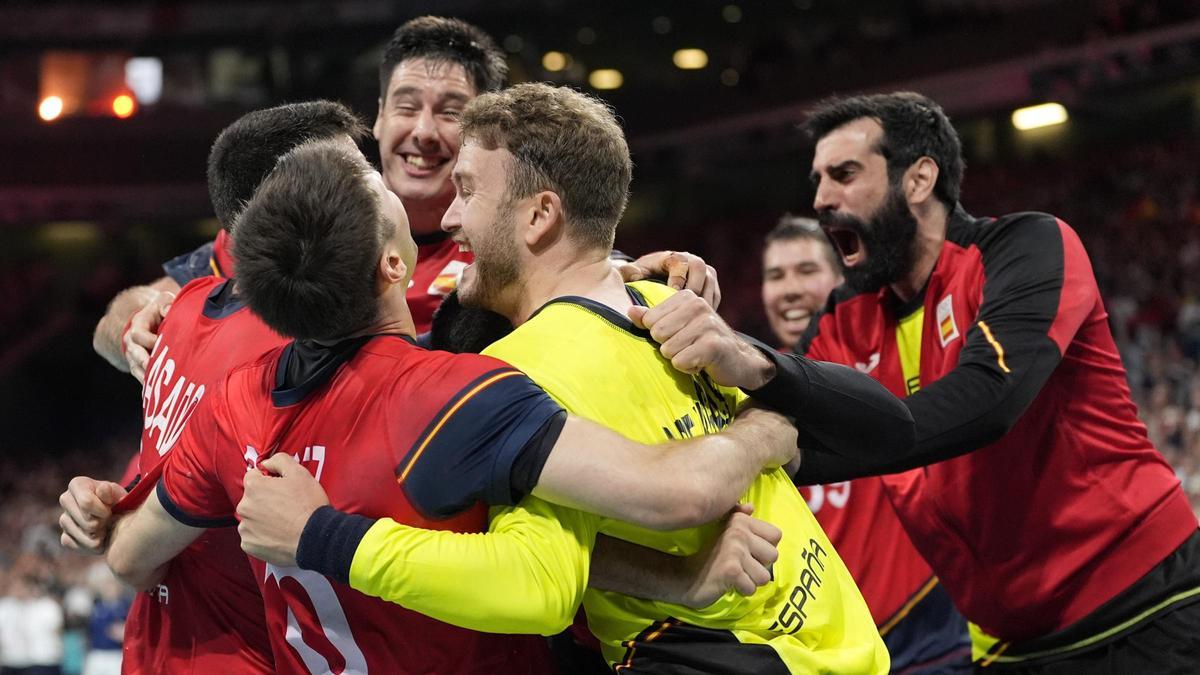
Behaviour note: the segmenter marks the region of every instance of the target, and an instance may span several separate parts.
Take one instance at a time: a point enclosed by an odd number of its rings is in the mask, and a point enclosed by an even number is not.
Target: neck
[[[526,321],[538,309],[555,298],[566,296],[578,296],[590,299],[610,307],[623,314],[631,304],[622,279],[609,260],[606,252],[568,250],[558,254],[546,252],[524,265],[525,272],[512,310],[508,317],[515,327]]]
[[[404,295],[406,284],[395,284],[380,299],[379,317],[367,327],[346,337],[356,337],[364,335],[391,334],[407,335],[412,338],[416,336],[415,324],[412,317]]]
[[[949,216],[948,208],[936,199],[932,203],[912,208],[918,224],[913,244],[914,248],[914,260],[910,271],[904,278],[890,286],[894,294],[903,302],[909,302],[925,287],[939,257],[945,240]]]
[[[415,235],[427,235],[441,232],[441,221],[452,199],[452,194],[450,198],[439,198],[426,201],[409,201],[404,204],[409,221],[411,233]]]

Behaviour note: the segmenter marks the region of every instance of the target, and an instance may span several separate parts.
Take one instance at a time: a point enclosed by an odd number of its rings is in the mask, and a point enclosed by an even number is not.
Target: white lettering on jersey
[[[315,612],[315,617],[305,617],[307,623],[315,621],[329,642],[345,661],[344,675],[367,673],[366,657],[356,643],[350,629],[346,615],[329,580],[320,574],[294,567],[280,567],[267,563],[265,580],[270,581],[274,577],[281,593],[287,603],[287,627],[285,633],[286,640],[297,652],[311,673],[331,672],[328,662],[319,652],[304,641],[301,620],[292,610],[292,598],[296,593],[295,586],[289,586],[286,591],[282,581],[287,578],[294,579],[303,590]],[[304,604],[299,601],[298,606],[303,608]],[[309,614],[305,607],[304,614]]]
[[[176,362],[169,355],[169,347],[160,341],[156,345],[150,368],[146,376],[143,391],[143,401],[144,429],[148,431],[160,456],[165,455],[179,439],[188,420],[205,393],[205,386],[189,382],[181,373],[177,374]]]
[[[849,499],[851,487],[849,480],[832,484],[807,486],[811,494],[807,500],[810,511],[815,514],[827,503],[834,508],[841,509],[845,507]]]
[[[871,354],[867,362],[856,362],[854,367],[865,374],[869,374],[879,365],[880,359],[880,353],[876,352],[876,353]]]

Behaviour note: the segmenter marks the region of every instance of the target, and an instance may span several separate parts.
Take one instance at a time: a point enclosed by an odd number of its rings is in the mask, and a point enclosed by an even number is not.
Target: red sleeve
[[[225,387],[221,386],[201,401],[183,433],[177,446],[164,458],[162,476],[157,485],[158,495],[165,509],[180,522],[188,526],[209,528],[236,525],[235,506],[221,477],[231,475],[230,471],[240,467],[220,465],[242,460],[236,444],[228,432],[228,416],[224,415]]]

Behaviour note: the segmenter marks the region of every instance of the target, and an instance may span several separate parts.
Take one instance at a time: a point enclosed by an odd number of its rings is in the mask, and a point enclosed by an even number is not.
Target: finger
[[[162,298],[159,311],[160,318],[165,318],[173,304],[176,297],[174,293],[168,292],[163,292],[160,298]]]
[[[672,254],[666,261],[667,282],[668,286],[677,290],[684,290],[687,286],[689,271],[689,264],[686,258],[682,258],[677,254]]]
[[[757,537],[750,537],[747,547],[751,556],[764,567],[769,567],[777,561],[779,555],[777,547],[772,543],[764,539]]]
[[[782,537],[782,531],[774,525],[768,522],[755,518],[750,518],[748,526],[751,532],[758,537],[774,545],[778,544]]]
[[[59,523],[65,537],[69,538],[75,545],[70,548],[77,550],[90,551],[98,549],[101,543],[100,538],[90,535],[79,527],[79,525],[65,514],[59,518]]]
[[[259,462],[259,467],[281,477],[285,477],[294,473],[298,469],[302,469],[298,461],[292,456],[286,453],[277,453],[263,461]]]
[[[147,351],[152,350],[157,339],[157,333],[151,330],[134,328],[130,331],[128,335],[130,342],[134,345],[138,346]]]
[[[137,379],[144,384],[145,368],[147,362],[149,358],[149,352],[144,349],[139,345],[133,344],[128,344],[126,352],[126,361],[129,366],[131,374]]]
[[[755,585],[756,588],[764,585],[770,582],[771,578],[771,572],[764,566],[755,561],[751,560],[745,564],[745,572]]]
[[[685,288],[702,297],[707,275],[707,266],[703,259],[697,256],[692,255],[687,258],[687,276]]]
[[[127,493],[124,487],[116,483],[106,481],[101,483],[97,486],[96,495],[101,502],[107,506],[112,506],[119,502]]]
[[[629,282],[638,281],[647,278],[647,270],[634,263],[624,263],[617,268],[624,282]]]
[[[750,576],[743,571],[734,579],[733,586],[738,593],[744,596],[751,596],[757,590],[758,586]]]
[[[97,519],[93,516],[84,512],[79,505],[76,497],[70,491],[60,494],[59,503],[64,512],[64,515],[70,518],[74,521],[86,525],[93,525]]]
[[[648,311],[648,308],[640,306],[634,305],[627,310],[627,315],[634,324],[639,328],[645,329],[644,317]]]
[[[747,515],[752,515],[754,511],[754,505],[750,503],[739,503],[732,509],[731,513],[741,513]]]
[[[70,497],[64,506],[67,513],[78,514],[77,522],[82,522],[86,524],[103,519],[108,519],[111,515],[111,510],[97,495],[94,491],[98,486],[95,482],[90,484],[77,486],[76,490],[70,491]]]
[[[719,307],[720,301],[720,287],[715,268],[708,264],[705,271],[705,282],[700,296],[715,310]]]

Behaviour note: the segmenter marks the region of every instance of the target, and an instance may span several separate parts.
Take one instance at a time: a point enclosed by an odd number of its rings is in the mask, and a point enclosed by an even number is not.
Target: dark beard
[[[857,233],[867,259],[862,263],[850,268],[843,267],[845,283],[856,292],[874,292],[907,276],[912,269],[917,222],[900,190],[890,188],[888,198],[867,223],[853,216],[826,211],[818,214],[819,221],[823,226],[850,229]]]
[[[511,332],[513,328],[507,318],[493,312],[477,307],[464,307],[459,302],[456,290],[447,295],[433,316],[430,336],[432,348],[457,353],[478,353]]]

